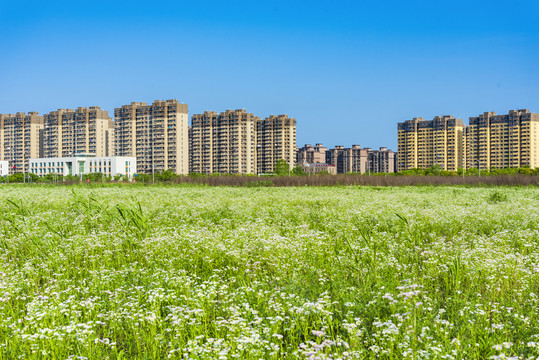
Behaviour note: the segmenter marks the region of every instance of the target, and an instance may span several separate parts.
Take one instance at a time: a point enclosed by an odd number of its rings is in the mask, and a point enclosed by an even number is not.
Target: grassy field
[[[0,359],[221,359],[267,359],[290,358],[345,359],[481,359],[510,357],[539,360],[539,189],[534,187],[505,188],[423,187],[232,188],[214,187],[93,187],[1,186],[0,191]]]

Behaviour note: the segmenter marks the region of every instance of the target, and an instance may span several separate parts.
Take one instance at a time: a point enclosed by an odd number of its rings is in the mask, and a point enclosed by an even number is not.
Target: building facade
[[[30,158],[41,156],[42,145],[43,117],[36,112],[30,112],[27,114],[23,113],[9,114],[0,114],[0,160],[4,160],[9,162],[9,174],[28,172],[28,163]]]
[[[38,158],[30,160],[30,172],[38,176],[44,176],[50,174],[62,176],[77,176],[95,173],[100,173],[106,176],[113,177],[119,175],[131,178],[134,176],[136,168],[136,157],[100,157],[88,156],[88,154],[80,154],[73,157],[51,158]]]
[[[337,167],[334,165],[323,163],[314,163],[310,164],[305,162],[301,165],[304,172],[308,174],[323,174],[336,175],[337,173]]]
[[[307,144],[304,147],[297,149],[297,153],[296,160],[297,164],[301,165],[305,164],[324,163],[326,160],[326,156],[327,148],[320,143],[319,143],[314,146]]]
[[[360,148],[360,145],[353,145],[352,148],[345,148],[339,145],[332,149],[328,150],[326,153],[326,163],[336,166],[336,170],[338,174],[351,173],[364,173],[368,171],[368,150]]]
[[[395,173],[395,153],[391,150],[386,147],[380,147],[379,150],[374,150],[368,149],[368,168],[371,173]]]
[[[271,115],[263,120],[256,120],[257,146],[256,145],[257,166],[257,173],[274,173],[276,163],[283,158],[288,164],[291,170],[293,168],[296,160],[296,119],[290,118],[286,115]]]
[[[440,165],[444,170],[455,171],[464,166],[465,149],[464,146],[465,127],[462,119],[455,119],[453,116],[448,115],[444,116],[437,116],[432,120],[426,121],[422,118],[416,118],[398,124],[398,154],[397,165],[398,171],[407,170],[415,168],[427,168],[434,165]]]
[[[114,134],[115,142],[115,156],[135,156],[137,160],[137,172],[148,174],[168,170],[178,174],[188,174],[189,169],[188,122],[188,106],[175,100],[156,100],[151,105],[141,102],[135,102],[115,109],[115,130]]]
[[[466,130],[466,168],[492,169],[513,168],[528,166],[532,168],[539,167],[539,143],[538,139],[539,123],[539,114],[532,113],[527,109],[511,110],[505,115],[497,115],[493,112],[485,112],[478,116],[469,118],[469,125]]]
[[[193,114],[189,134],[190,164],[190,172],[205,174],[253,174],[257,173],[256,152],[256,122],[261,119],[248,112],[244,109],[230,110],[220,113],[207,111],[202,114]]]
[[[96,105],[88,108],[84,107],[80,107],[75,110],[69,109],[59,109],[44,115],[43,146],[43,157],[49,158],[56,157],[67,157],[82,153],[90,153],[99,156],[112,156],[111,149],[111,142],[113,141],[114,125],[107,112]]]

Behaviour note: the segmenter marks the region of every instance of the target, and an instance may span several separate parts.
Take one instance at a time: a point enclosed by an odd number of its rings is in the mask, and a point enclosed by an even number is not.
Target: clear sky
[[[359,144],[365,147],[388,146],[396,150],[396,123],[410,118],[451,114],[464,119],[486,111],[505,113],[510,109],[526,108],[539,113],[539,1],[458,0],[340,1],[156,1],[150,2],[101,0],[42,1],[0,0],[0,113],[36,111],[43,113],[60,108],[99,105],[113,115],[113,108],[135,101],[175,98],[189,105],[189,113],[244,108],[262,117],[284,113],[296,118],[298,144],[323,142],[326,146]]]

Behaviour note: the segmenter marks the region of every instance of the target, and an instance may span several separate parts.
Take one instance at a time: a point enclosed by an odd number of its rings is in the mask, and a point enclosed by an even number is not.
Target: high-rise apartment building
[[[372,150],[368,148],[368,167],[371,173],[391,173],[395,172],[395,153],[391,150],[386,147],[380,147],[379,150]]]
[[[256,165],[256,122],[261,119],[248,112],[244,109],[230,110],[220,113],[207,111],[202,114],[193,114],[189,137],[190,151],[190,172],[208,174],[216,173],[225,174],[253,174],[257,172]]]
[[[257,143],[256,147],[257,155],[257,173],[273,173],[276,165],[279,160],[284,159],[288,164],[290,169],[293,169],[296,159],[296,119],[287,117],[288,115],[271,115],[263,120],[256,120]]]
[[[465,127],[462,119],[455,119],[453,116],[448,115],[444,116],[437,116],[432,120],[426,121],[422,118],[416,118],[398,124],[398,159],[397,161],[398,171],[406,170],[414,168],[427,168],[434,165],[439,165],[445,170],[456,171],[463,166],[464,152],[464,131]]]
[[[92,154],[95,156],[111,156],[111,142],[114,130],[114,126],[112,121],[105,110],[101,110],[98,106],[87,107],[80,107],[75,110],[71,109],[59,109],[44,115],[43,144],[43,157],[49,158],[54,157],[69,157],[78,154]]]
[[[175,100],[156,100],[151,105],[141,102],[135,102],[115,109],[115,156],[135,156],[137,160],[137,173],[148,173],[170,170],[178,174],[187,174],[189,165],[188,124],[188,106]]]
[[[345,148],[339,145],[334,148],[327,151],[326,154],[326,163],[328,164],[335,165],[338,174],[351,173],[365,173],[368,169],[368,150],[360,148],[360,145],[353,145],[352,148]]]
[[[470,117],[468,127],[466,131],[466,162],[467,168],[498,169],[510,167],[514,168],[528,166],[532,168],[539,167],[539,140],[538,136],[539,126],[539,114],[532,113],[527,109],[511,110],[505,115],[497,115],[493,112],[487,112],[475,117]]]
[[[319,143],[314,146],[307,144],[303,147],[298,149],[297,152],[296,161],[299,165],[308,164],[321,163],[325,163],[326,157],[327,147],[325,147]]]
[[[43,117],[36,112],[30,112],[27,114],[22,113],[10,114],[0,114],[0,160],[4,160],[9,162],[9,173],[20,173],[27,172],[29,160],[31,158],[39,157],[41,152],[41,145],[43,125]]]

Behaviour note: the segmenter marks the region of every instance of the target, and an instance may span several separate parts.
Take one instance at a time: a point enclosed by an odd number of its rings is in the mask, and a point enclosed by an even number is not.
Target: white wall
[[[0,161],[0,176],[7,176],[9,172],[9,162],[7,161]]]

